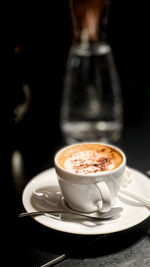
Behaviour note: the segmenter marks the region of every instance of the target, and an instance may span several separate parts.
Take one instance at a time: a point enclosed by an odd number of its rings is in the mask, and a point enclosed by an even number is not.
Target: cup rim
[[[81,143],[76,143],[69,145],[65,146],[57,151],[55,155],[54,160],[55,167],[56,167],[64,173],[72,175],[78,177],[86,178],[89,177],[97,177],[113,174],[119,171],[126,163],[126,156],[124,152],[118,147],[114,145],[98,142],[79,142]],[[69,171],[60,166],[57,162],[57,158],[60,153],[67,148],[75,146],[81,144],[97,144],[107,146],[115,149],[119,151],[120,152],[123,159],[121,164],[117,167],[115,169],[111,170],[102,171],[98,173],[88,173],[90,174],[75,173],[71,171]]]

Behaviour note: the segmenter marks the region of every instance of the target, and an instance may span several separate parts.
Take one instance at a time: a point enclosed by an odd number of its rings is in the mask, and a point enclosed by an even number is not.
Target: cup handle
[[[101,196],[101,200],[100,200],[97,202],[98,208],[100,212],[106,212],[111,210],[111,202],[112,204],[111,194],[109,189],[105,182],[101,181],[99,182],[97,182],[96,185],[99,191]]]

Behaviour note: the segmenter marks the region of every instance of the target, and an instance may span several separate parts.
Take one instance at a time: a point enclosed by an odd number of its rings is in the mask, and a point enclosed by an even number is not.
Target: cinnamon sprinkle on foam
[[[80,173],[83,174],[98,173],[102,171],[112,170],[114,166],[114,165],[110,159],[103,154],[99,153],[98,153],[95,151],[82,151],[80,152],[74,153],[71,157],[67,158],[64,165],[65,169],[66,169],[75,173],[80,174]]]

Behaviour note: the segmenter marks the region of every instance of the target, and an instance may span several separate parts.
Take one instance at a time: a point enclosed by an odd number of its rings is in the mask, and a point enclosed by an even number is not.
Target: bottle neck
[[[98,42],[105,39],[106,38],[105,31],[107,23],[108,18],[109,0],[70,0],[70,8],[73,27],[73,42],[80,42],[85,44],[87,43]]]

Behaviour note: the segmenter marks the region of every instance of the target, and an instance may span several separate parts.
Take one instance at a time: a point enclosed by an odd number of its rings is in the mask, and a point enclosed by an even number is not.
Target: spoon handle
[[[120,189],[120,193],[121,193],[130,197],[141,202],[143,204],[149,208],[150,208],[150,200],[147,199],[142,196],[139,195],[130,191],[129,191],[126,189],[122,187]]]
[[[51,214],[55,213],[53,214],[58,213],[66,213],[66,212],[58,210],[57,211],[53,210],[41,210],[43,211],[38,211],[28,212],[20,213],[18,217],[21,218],[21,217],[34,216],[43,215],[47,213],[47,214]]]

